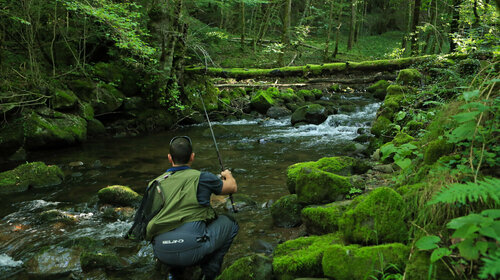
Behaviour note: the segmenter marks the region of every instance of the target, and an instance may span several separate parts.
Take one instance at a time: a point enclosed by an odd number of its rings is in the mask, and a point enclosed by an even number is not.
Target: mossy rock
[[[19,148],[23,146],[24,140],[24,130],[23,123],[24,123],[23,119],[19,118],[11,122],[0,125],[0,158],[3,157],[7,158],[16,152]]]
[[[391,131],[390,126],[392,123],[389,119],[384,116],[379,116],[375,121],[371,129],[371,133],[377,137],[380,137],[384,135],[387,135],[387,132]]]
[[[423,76],[422,75],[417,69],[404,69],[400,71],[396,80],[396,82],[402,85],[418,86],[419,85],[421,81]]]
[[[296,191],[299,203],[306,204],[317,204],[326,203],[343,200],[351,187],[351,184],[349,178],[315,168],[303,168],[298,172],[296,184]]]
[[[97,88],[96,97],[92,99],[91,103],[94,110],[96,114],[101,114],[105,113],[114,112],[122,106],[125,96],[118,89],[113,86],[109,84],[104,84]]]
[[[237,260],[230,266],[223,271],[216,279],[220,280],[269,280],[273,279],[272,270],[272,260],[266,256],[255,254],[249,256],[241,258]]]
[[[282,103],[288,104],[292,103],[295,104],[302,103],[305,101],[303,97],[294,92],[294,90],[290,88],[289,88],[284,91],[281,91],[279,96],[277,98],[280,100],[282,100]]]
[[[100,203],[107,203],[119,206],[134,206],[138,204],[142,198],[141,196],[131,189],[129,187],[117,185],[112,185],[99,190],[98,195]]]
[[[453,152],[454,146],[453,144],[449,143],[444,139],[438,139],[428,143],[424,153],[424,163],[427,164],[432,164],[437,161],[440,157],[447,155]]]
[[[265,115],[269,108],[271,108],[276,102],[273,98],[271,94],[266,91],[259,90],[251,99],[251,107],[258,112]]]
[[[102,269],[114,271],[118,270],[123,269],[125,265],[117,254],[110,252],[83,252],[80,256],[80,262],[81,268],[85,271],[102,268]]]
[[[371,275],[375,277],[379,275],[381,271],[387,272],[389,265],[398,267],[399,271],[403,271],[410,251],[408,246],[398,243],[380,245],[365,247],[359,247],[359,245],[352,245],[348,246],[336,245],[330,246],[324,253],[322,261],[322,266],[325,276],[331,277],[337,280],[366,279],[370,279]]]
[[[384,80],[380,80],[366,89],[368,92],[372,93],[374,97],[380,100],[383,100],[387,93],[387,89],[390,85],[390,83],[388,81]]]
[[[399,132],[391,141],[386,143],[379,148],[382,150],[389,145],[393,145],[394,147],[398,147],[405,144],[412,142],[414,139],[413,137],[403,132]],[[385,163],[389,163],[393,162],[393,158],[394,154],[392,154],[386,158],[383,162]]]
[[[63,90],[59,89],[54,92],[51,101],[52,108],[56,110],[65,110],[74,108],[77,103],[78,99],[78,98],[72,91],[68,90]]]
[[[27,117],[24,126],[25,140],[25,144],[28,149],[33,149],[41,147],[58,147],[62,145],[72,145],[76,143],[80,143],[86,141],[87,131],[87,124],[86,120],[78,116],[70,114],[65,114],[58,112],[49,110],[49,114],[44,114],[33,111]]]
[[[115,63],[112,63],[100,62],[96,64],[95,64],[93,68],[94,75],[98,77],[102,80],[108,82],[113,82],[117,84],[118,84],[124,79],[121,66],[120,66]],[[127,77],[128,80],[131,77]]]
[[[77,223],[77,220],[75,216],[60,210],[56,209],[51,209],[40,213],[39,217],[41,222],[47,222],[51,223],[60,222],[69,225],[73,225]]]
[[[81,100],[82,98],[87,101],[91,100],[93,96],[93,94],[96,88],[95,84],[90,80],[82,79],[77,79],[75,80],[69,80],[68,83],[69,88],[78,96],[79,96]]]
[[[313,234],[317,235],[322,234],[332,233],[336,232],[339,228],[338,224],[341,217],[346,208],[350,201],[346,201],[342,202],[336,202],[324,205],[309,206],[301,210],[301,216],[302,220],[306,226],[308,234]]]
[[[389,94],[385,97],[384,102],[378,111],[379,115],[380,115],[384,116],[392,121],[393,120],[396,113],[399,112],[402,107],[405,103],[405,95],[401,94],[393,95],[389,95]]]
[[[106,133],[106,129],[104,125],[99,120],[95,119],[92,119],[87,121],[87,135],[90,136],[101,136],[105,134]]]
[[[24,264],[26,271],[29,276],[28,279],[64,279],[63,277],[71,274],[72,273],[79,275],[82,270],[80,264],[80,250],[72,248],[65,248],[57,246],[59,247],[48,247],[45,249],[38,249],[33,257]]]
[[[361,244],[377,244],[397,242],[405,243],[408,239],[408,232],[403,213],[407,210],[401,195],[389,187],[381,187],[376,189],[369,194],[357,197],[346,212],[345,211],[339,225],[349,242]]]
[[[386,89],[387,93],[387,95],[391,96],[392,95],[404,95],[408,90],[407,88],[397,84],[391,84],[393,85],[389,85]]]
[[[271,215],[273,220],[273,224],[278,227],[290,228],[292,227],[299,226],[302,222],[301,218],[301,214],[302,206],[298,203],[297,194],[290,194],[282,197],[275,202],[271,207]]]
[[[192,83],[185,87],[184,92],[189,104],[191,104],[192,108],[200,112],[204,112],[203,104],[200,98],[202,98],[206,108],[207,112],[216,111],[219,107],[218,98],[220,94],[220,90],[207,80],[201,82],[197,81],[199,83]]]
[[[445,280],[450,280],[457,278],[451,274],[449,270],[444,263],[440,261],[436,262],[431,266],[430,259],[430,253],[422,251],[416,250],[416,252],[412,254],[406,266],[405,273],[407,279],[418,280],[436,279]]]
[[[471,75],[476,73],[480,69],[481,65],[479,60],[470,58],[468,58],[460,61],[457,66],[457,70],[460,74],[465,75]]]
[[[41,162],[34,162],[21,165],[12,170],[0,173],[0,194],[21,192],[29,189],[30,187],[35,188],[45,188],[60,185],[64,179],[64,175],[61,169],[57,166],[48,166]]]
[[[322,277],[323,275],[321,263],[323,257],[323,253],[327,248],[336,244],[343,244],[342,237],[338,234],[329,234],[327,235],[302,237],[279,244],[275,249],[273,255],[273,271],[276,278],[282,280],[289,280],[301,277]]]
[[[412,136],[417,136],[420,131],[421,130],[425,128],[425,126],[423,122],[420,122],[415,120],[411,120],[407,122],[403,129],[403,132],[407,133]]]
[[[95,116],[94,110],[91,104],[90,103],[82,102],[81,102],[78,107],[78,112],[77,114],[86,120],[89,120],[94,119],[94,114]]]
[[[317,161],[303,162],[297,163],[292,165],[287,168],[287,186],[291,194],[296,193],[295,188],[298,173],[303,167],[310,168],[316,168],[327,172],[334,173],[338,175],[347,176],[354,174],[361,174],[366,172],[370,167],[363,161],[359,160],[349,157],[341,156],[343,157],[326,157],[322,158]]]
[[[322,123],[328,118],[328,114],[326,108],[318,104],[310,104],[301,107],[294,111],[292,115],[291,120],[292,125],[300,123],[316,124],[317,125]]]
[[[165,130],[171,128],[175,124],[177,120],[176,116],[172,113],[166,110],[162,109],[149,109],[138,112],[136,122],[136,126],[142,131],[152,131]]]
[[[313,101],[317,99],[315,94],[314,92],[310,90],[302,89],[297,92],[297,96],[298,95],[301,97],[306,101]]]

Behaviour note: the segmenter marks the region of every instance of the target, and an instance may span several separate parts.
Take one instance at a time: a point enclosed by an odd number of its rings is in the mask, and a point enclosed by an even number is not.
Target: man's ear
[[[195,157],[195,153],[191,153],[190,159],[189,162],[192,163],[193,162]]]
[[[174,164],[171,154],[168,154],[168,158],[169,162],[173,165]]]

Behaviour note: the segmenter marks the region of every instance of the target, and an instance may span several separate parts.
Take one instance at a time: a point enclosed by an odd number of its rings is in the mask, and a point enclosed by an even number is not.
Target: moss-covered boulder
[[[86,251],[80,254],[80,262],[81,268],[85,271],[89,271],[89,270],[101,268],[107,270],[119,270],[125,267],[125,264],[120,257],[116,254],[112,252],[92,252]]]
[[[380,80],[366,89],[368,92],[372,93],[374,97],[380,100],[383,100],[387,93],[387,89],[390,85],[390,83],[388,81],[384,80]]]
[[[64,175],[61,169],[57,166],[48,166],[41,162],[33,162],[21,165],[12,170],[0,173],[0,194],[20,192],[28,190],[30,187],[35,188],[42,188],[56,186],[61,184],[64,178]]]
[[[384,116],[379,116],[375,121],[372,126],[371,131],[371,133],[377,137],[387,136],[390,137],[391,135],[395,135],[397,132],[392,128],[391,124],[392,124],[391,120],[390,120]]]
[[[317,204],[326,203],[343,200],[351,187],[351,184],[349,178],[315,168],[303,168],[298,172],[296,184],[296,191],[299,203],[306,204]]]
[[[369,169],[369,165],[364,162],[365,161],[355,159],[350,157],[343,156],[341,157],[326,157],[322,158],[317,161],[303,162],[297,163],[292,165],[287,168],[287,186],[290,193],[296,193],[295,189],[298,173],[303,167],[310,168],[316,168],[328,172],[343,176],[349,176],[353,174],[363,174]]]
[[[39,214],[39,221],[41,222],[45,222],[52,223],[59,222],[64,224],[71,225],[76,224],[77,220],[75,216],[63,211],[56,209],[52,209],[43,212]]]
[[[218,98],[220,94],[220,90],[216,87],[207,79],[206,79],[202,81],[191,80],[189,84],[184,88],[185,95],[188,100],[187,104],[191,104],[192,108],[200,112],[203,112],[203,105],[201,99],[202,97],[205,107],[208,112],[213,111],[218,109]]]
[[[394,115],[398,112],[399,112],[402,107],[405,103],[405,95],[401,94],[397,94],[393,95],[387,94],[382,105],[379,109],[378,114],[379,116],[383,116],[387,118],[392,121],[393,119],[394,121]],[[394,85],[390,86],[388,87],[390,88],[394,86]]]
[[[409,248],[405,245],[397,243],[365,247],[359,247],[359,245],[341,246],[343,245],[334,245],[325,250],[322,261],[322,266],[325,276],[331,277],[337,280],[366,279],[371,279],[370,276],[377,277],[383,271],[387,272],[389,265],[398,267],[399,271],[403,271],[409,254]]]
[[[390,188],[386,187],[380,187],[366,195],[357,197],[344,213],[340,221],[339,225],[346,238],[349,242],[361,244],[377,244],[397,242],[406,243],[408,239],[408,230],[404,219],[405,217],[406,206],[401,196],[397,192]]]
[[[104,84],[96,89],[96,95],[91,101],[92,106],[94,110],[97,115],[105,113],[113,112],[122,106],[125,96],[117,89],[113,86],[109,84]]]
[[[307,233],[310,234],[316,234],[316,235],[336,232],[339,228],[338,225],[343,213],[348,205],[350,204],[350,201],[343,201],[341,202],[336,202],[324,205],[318,205],[305,207],[301,212],[302,220],[306,226]]]
[[[453,144],[449,143],[444,139],[438,139],[428,143],[424,153],[424,163],[427,164],[432,164],[437,161],[440,157],[447,155],[453,152],[454,146]]]
[[[316,124],[320,124],[324,122],[328,118],[328,114],[326,108],[318,104],[310,104],[301,107],[294,111],[292,115],[291,120],[292,126],[299,123]]]
[[[288,116],[292,113],[291,112],[288,108],[281,106],[272,106],[267,110],[266,115],[268,117],[276,119],[279,118],[283,117]]]
[[[450,271],[443,262],[439,261],[431,265],[430,258],[430,253],[423,251],[417,251],[411,255],[406,266],[405,273],[407,279],[418,280],[436,279],[449,280],[456,279],[456,277],[450,273]]]
[[[396,82],[402,85],[406,85],[417,86],[419,85],[421,81],[423,76],[422,75],[417,69],[404,69],[400,71],[396,80]]]
[[[296,194],[290,194],[282,197],[274,203],[271,207],[271,215],[273,220],[273,224],[278,227],[282,227],[287,228],[298,226],[302,223],[301,217],[301,213],[302,207],[299,203]]]
[[[136,120],[135,124],[140,131],[152,131],[165,130],[170,128],[176,123],[177,119],[173,113],[163,109],[149,109],[140,111],[136,115]]]
[[[47,109],[42,112],[36,112],[34,111],[27,115],[24,125],[25,137],[25,144],[28,149],[33,149],[41,147],[68,145],[84,142],[86,140],[87,132],[87,124],[86,120],[78,116],[70,114],[65,114]]]
[[[282,280],[291,280],[300,277],[322,277],[323,275],[322,264],[323,252],[329,247],[335,244],[343,244],[341,236],[337,234],[327,234],[329,235],[301,237],[278,245],[275,249],[273,255],[273,271],[276,278]]]
[[[241,258],[237,260],[230,266],[223,271],[217,278],[217,280],[269,280],[273,279],[272,270],[272,259],[262,255],[254,254],[249,256]]]
[[[272,94],[267,91],[259,90],[251,99],[251,108],[262,114],[266,114],[270,107],[271,108],[274,104],[275,106],[276,102],[273,97]]]
[[[316,96],[314,92],[310,90],[302,89],[297,92],[297,95],[301,97],[306,101],[312,101],[316,100]]]
[[[26,271],[29,276],[29,279],[60,279],[65,276],[67,277],[72,273],[79,274],[82,270],[80,264],[80,250],[71,248],[56,247],[52,248],[46,248],[39,251],[29,260],[25,264]]]
[[[51,103],[52,107],[56,110],[65,110],[74,108],[77,103],[78,99],[78,98],[72,91],[68,90],[65,90],[57,89],[52,96]]]
[[[94,65],[93,70],[94,74],[102,80],[108,82],[112,82],[116,84],[118,84],[124,79],[122,71],[122,67],[121,67],[116,63],[99,62]],[[127,77],[128,80],[131,77]]]
[[[120,206],[133,206],[140,202],[142,197],[134,191],[128,187],[119,185],[112,185],[99,190],[98,195],[99,201],[102,203],[107,203]]]
[[[99,120],[95,119],[92,119],[87,121],[87,135],[90,136],[101,136],[105,134],[106,130],[105,126]]]

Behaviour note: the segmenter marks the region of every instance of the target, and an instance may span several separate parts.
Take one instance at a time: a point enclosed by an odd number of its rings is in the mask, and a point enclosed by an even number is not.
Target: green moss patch
[[[340,219],[348,204],[346,200],[345,202],[337,202],[324,205],[311,206],[304,208],[301,212],[302,220],[306,226],[308,234],[324,234],[336,232],[339,228],[338,224]]]
[[[124,186],[116,185],[112,185],[99,190],[98,195],[100,203],[107,203],[120,206],[133,206],[140,202],[141,196],[128,187]]]
[[[326,172],[316,168],[303,168],[298,172],[296,186],[296,191],[299,203],[308,204],[316,204],[332,202],[344,199],[346,194],[348,193],[351,186],[350,180],[346,177],[335,174],[334,173]]]
[[[302,206],[298,203],[297,194],[290,194],[282,197],[274,203],[271,207],[271,215],[275,226],[288,228],[297,226],[302,223],[301,214]]]
[[[423,76],[422,75],[417,69],[404,69],[400,71],[396,80],[397,83],[404,85],[409,85],[418,86]]]
[[[251,99],[251,107],[260,113],[265,114],[269,108],[275,104],[276,102],[273,98],[271,94],[270,94],[266,91],[261,90],[256,93]]]
[[[447,155],[453,152],[454,146],[453,144],[449,143],[444,139],[440,139],[432,141],[427,145],[427,146],[425,150],[424,157],[424,163],[427,164],[432,164],[437,161],[440,157]]]
[[[114,253],[106,252],[83,252],[80,256],[80,262],[81,268],[85,271],[101,268],[108,270],[118,270],[123,268],[124,266],[119,256]]]
[[[356,245],[347,246],[337,245],[330,246],[324,253],[322,261],[322,266],[325,276],[331,277],[337,280],[368,279],[372,276],[377,277],[380,271],[384,271],[390,265],[395,265],[400,271],[404,270],[405,264],[409,254],[409,248],[403,244],[397,243],[366,247],[360,247]]]
[[[326,108],[321,105],[317,104],[310,104],[301,107],[295,110],[292,115],[291,120],[292,126],[298,123],[321,124],[327,119],[328,115]]]
[[[230,266],[223,271],[217,278],[217,280],[272,280],[272,261],[270,258],[260,255],[255,254],[250,256],[244,257],[237,260]]]
[[[367,88],[367,91],[373,94],[374,97],[378,99],[383,100],[387,93],[387,89],[390,85],[390,83],[385,80],[381,80],[379,81]]]
[[[27,163],[19,166],[12,170],[0,173],[0,193],[12,193],[26,191],[29,187],[38,188],[42,188],[60,185],[64,178],[64,174],[60,168],[56,166],[48,166],[41,162],[34,162],[32,163]]]
[[[367,195],[357,197],[354,202],[344,214],[340,221],[339,225],[345,235],[346,239],[353,243],[372,244],[376,244],[396,242],[407,243],[408,236],[408,232],[406,224],[404,220],[404,212],[406,208],[402,198],[397,192],[390,188],[386,187],[381,187],[376,189]]]
[[[298,277],[319,277],[323,276],[321,261],[325,250],[334,244],[343,244],[340,234],[329,234],[327,235],[303,237],[288,241],[277,246],[273,254],[273,267],[274,275],[279,279],[294,279]]]

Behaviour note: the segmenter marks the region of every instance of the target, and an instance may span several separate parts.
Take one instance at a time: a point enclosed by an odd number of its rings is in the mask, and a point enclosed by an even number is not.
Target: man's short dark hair
[[[170,151],[169,151],[173,161],[176,164],[187,164],[189,161],[190,157],[192,153],[192,145],[190,139],[186,137],[176,137],[178,138],[173,138],[170,144]]]

